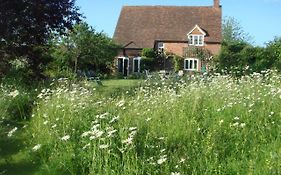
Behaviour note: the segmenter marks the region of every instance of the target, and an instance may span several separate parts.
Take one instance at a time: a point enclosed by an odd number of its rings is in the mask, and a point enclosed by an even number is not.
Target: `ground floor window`
[[[199,59],[193,58],[186,58],[184,61],[184,68],[185,70],[194,71],[198,71]]]
[[[133,72],[135,73],[139,73],[140,71],[140,67],[141,57],[135,57],[137,58],[133,58]]]

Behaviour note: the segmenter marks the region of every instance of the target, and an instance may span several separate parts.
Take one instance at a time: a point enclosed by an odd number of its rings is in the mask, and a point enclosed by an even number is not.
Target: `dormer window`
[[[188,41],[189,45],[199,46],[203,46],[204,44],[204,35],[189,35],[188,37]]]
[[[203,46],[204,44],[204,38],[206,35],[206,34],[198,25],[194,25],[196,26],[187,34],[188,36],[188,41],[189,45],[199,46]]]

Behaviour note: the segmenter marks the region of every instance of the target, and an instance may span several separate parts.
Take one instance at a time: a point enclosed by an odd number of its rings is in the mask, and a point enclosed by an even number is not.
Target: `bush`
[[[232,75],[239,76],[256,72],[260,72],[269,69],[274,69],[281,70],[281,38],[277,38],[270,42],[265,48],[261,47],[255,47],[243,42],[227,42],[229,43],[223,42],[221,50],[215,60],[217,64],[217,68],[221,71],[223,70],[224,72],[234,74]]]

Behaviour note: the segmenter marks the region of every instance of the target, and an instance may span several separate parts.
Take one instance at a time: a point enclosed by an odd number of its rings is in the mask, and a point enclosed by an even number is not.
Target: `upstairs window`
[[[192,34],[188,36],[189,45],[199,46],[203,46],[204,44],[204,35],[192,35]]]
[[[203,29],[201,29],[198,25],[194,25],[196,26],[187,34],[188,38],[188,41],[189,45],[199,46],[203,46],[204,44],[204,38],[206,35],[206,34]]]

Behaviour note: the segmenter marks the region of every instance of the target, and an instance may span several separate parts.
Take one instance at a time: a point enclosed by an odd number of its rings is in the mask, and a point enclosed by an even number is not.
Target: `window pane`
[[[203,43],[203,36],[199,36],[199,45],[202,45]]]
[[[164,48],[164,43],[163,42],[159,42],[158,44],[158,48]]]
[[[139,70],[138,64],[138,60],[136,58],[134,61],[134,72],[138,72]]]
[[[191,34],[189,37],[189,44],[192,45],[193,45],[193,36]]]
[[[118,59],[118,72],[123,72],[123,59]]]
[[[198,36],[194,36],[194,45],[198,45],[199,36],[198,38]]]
[[[185,60],[185,64],[184,65],[185,67],[183,68],[188,69],[188,60]]]
[[[197,60],[194,60],[194,69],[198,70],[196,69],[198,69],[197,65],[198,67]]]
[[[189,65],[188,69],[192,69],[193,67],[193,60],[189,60]]]

